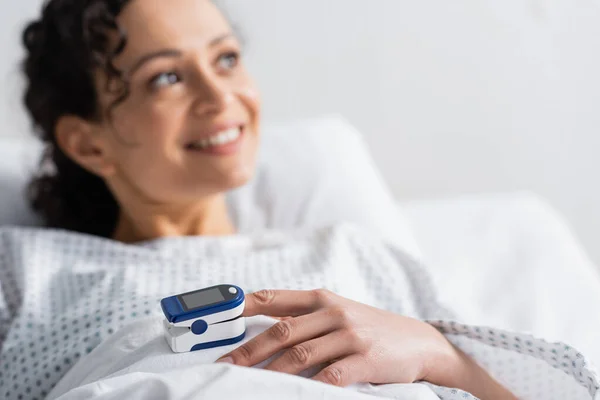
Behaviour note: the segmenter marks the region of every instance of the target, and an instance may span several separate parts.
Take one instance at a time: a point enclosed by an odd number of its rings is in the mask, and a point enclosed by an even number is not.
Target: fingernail
[[[215,362],[220,363],[234,364],[234,361],[232,357],[227,357],[220,359]]]

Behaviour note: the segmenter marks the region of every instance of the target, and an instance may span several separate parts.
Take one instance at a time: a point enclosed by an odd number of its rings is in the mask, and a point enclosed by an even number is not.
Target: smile
[[[209,137],[197,140],[188,144],[186,148],[190,150],[204,150],[227,145],[235,142],[239,139],[242,134],[242,127],[237,127],[235,128],[231,128],[217,133]]]

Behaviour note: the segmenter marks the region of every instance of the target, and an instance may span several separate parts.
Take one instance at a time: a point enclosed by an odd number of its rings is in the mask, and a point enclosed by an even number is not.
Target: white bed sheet
[[[600,365],[600,316],[581,304],[600,304],[600,272],[590,260],[562,217],[543,200],[529,193],[469,196],[448,200],[403,203],[403,210],[412,226],[425,262],[434,269],[434,277],[443,302],[459,312],[466,322],[479,325],[498,326],[572,344],[589,356],[596,365]]]

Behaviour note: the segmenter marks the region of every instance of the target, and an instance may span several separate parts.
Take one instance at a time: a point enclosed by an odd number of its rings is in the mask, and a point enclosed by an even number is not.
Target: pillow
[[[240,233],[251,233],[268,229],[281,229],[315,228],[338,222],[348,222],[357,224],[393,242],[415,256],[419,256],[418,249],[405,220],[401,215],[371,158],[364,140],[358,132],[341,117],[328,117],[317,119],[270,124],[263,127],[257,174],[250,183],[228,194],[228,203],[232,217]],[[23,225],[37,225],[39,221],[26,206],[23,193],[28,177],[35,168],[40,152],[40,145],[32,139],[25,139],[0,137],[0,224]]]
[[[26,185],[30,176],[35,170],[40,157],[42,147],[40,143],[31,138],[23,139],[17,137],[5,136],[0,136],[0,225],[10,224],[11,225],[22,225],[29,226],[38,225],[40,221],[31,211],[25,198],[25,191]]]

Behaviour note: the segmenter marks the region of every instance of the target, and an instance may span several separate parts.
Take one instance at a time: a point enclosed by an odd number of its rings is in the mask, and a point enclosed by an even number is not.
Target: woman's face
[[[195,201],[202,196],[208,196],[226,191],[246,183],[253,174],[258,143],[260,103],[256,89],[240,58],[240,45],[229,24],[214,4],[208,0],[133,0],[119,16],[118,22],[127,33],[127,44],[123,53],[116,58],[115,65],[128,79],[130,92],[125,101],[110,109],[116,97],[106,90],[106,84],[100,76],[98,80],[101,106],[110,113],[99,126],[106,153],[113,167],[105,177],[116,192],[125,188],[152,204],[178,204]]]

